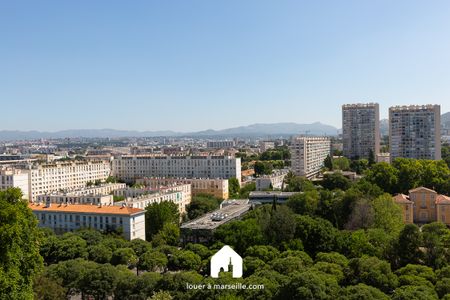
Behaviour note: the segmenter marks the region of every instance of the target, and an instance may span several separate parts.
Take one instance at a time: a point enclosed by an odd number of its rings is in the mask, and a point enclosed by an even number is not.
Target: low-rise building
[[[71,193],[52,193],[54,194],[38,195],[35,202],[45,203],[66,204],[75,204],[98,205],[106,205],[113,204],[113,195],[104,195],[100,194],[94,195],[95,194],[87,195],[79,195]]]
[[[22,192],[24,200],[29,198],[29,174],[19,169],[18,169],[4,167],[0,169],[0,190],[5,190],[9,188],[19,188]]]
[[[249,199],[251,202],[255,202],[263,204],[273,203],[275,202],[281,204],[285,203],[290,197],[294,195],[300,193],[298,192],[292,192],[270,191],[252,191],[249,195]]]
[[[142,184],[146,186],[154,189],[158,189],[165,186],[172,186],[178,184],[190,184],[193,197],[194,196],[200,194],[205,194],[213,196],[217,198],[224,199],[228,199],[229,196],[228,191],[228,179],[218,179],[196,178],[191,179],[185,178],[142,178],[136,180],[136,184]]]
[[[144,209],[149,205],[154,203],[158,203],[166,201],[170,201],[178,205],[180,216],[186,212],[186,207],[191,201],[191,186],[188,184],[181,184],[183,185],[178,185],[164,188],[157,191],[149,189],[130,188],[113,191],[115,196],[121,196],[125,197],[125,200],[119,201],[114,204],[119,206],[124,205],[131,207],[137,208]]]
[[[61,233],[73,231],[82,228],[91,228],[105,232],[117,230],[120,228],[123,230],[123,237],[128,240],[139,239],[145,240],[145,211],[141,209],[128,207],[124,205],[122,206],[87,205],[77,204],[73,205],[69,204],[34,203],[30,203],[29,207],[37,218],[39,222],[39,226],[53,229],[57,233]]]
[[[445,195],[440,195],[434,190],[423,187],[419,187],[414,189],[409,190],[409,195],[402,195],[404,194],[397,195],[393,198],[395,202],[402,206],[404,215],[404,219],[406,223],[412,222],[421,224],[438,221],[450,225],[450,197]],[[411,207],[412,209],[412,215],[411,212]]]
[[[269,189],[274,189],[274,190],[282,188],[284,179],[288,172],[287,168],[282,170],[278,170],[274,171],[271,175],[267,175],[256,178],[256,189],[257,191],[261,191]]]

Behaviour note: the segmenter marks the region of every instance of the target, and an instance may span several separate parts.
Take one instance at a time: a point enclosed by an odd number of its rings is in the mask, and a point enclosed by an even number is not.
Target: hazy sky
[[[57,131],[62,129],[101,128],[186,131],[224,128],[255,123],[289,122],[308,123],[317,121],[341,127],[341,103],[380,102],[381,117],[385,119],[389,106],[397,104],[441,104],[442,112],[450,111],[450,1],[360,1],[245,1],[189,1],[113,1],[109,0],[45,1],[0,0],[0,129],[37,130]]]

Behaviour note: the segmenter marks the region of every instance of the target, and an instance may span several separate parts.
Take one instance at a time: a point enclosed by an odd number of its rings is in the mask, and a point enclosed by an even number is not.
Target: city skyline
[[[74,3],[31,2],[3,3],[0,10],[0,32],[5,46],[0,49],[2,111],[14,113],[3,114],[0,130],[28,130],[51,131],[71,129],[94,129],[194,131],[229,128],[250,124],[286,122],[305,123],[319,122],[340,128],[340,106],[346,103],[379,102],[381,119],[387,118],[389,106],[416,104],[440,104],[443,113],[450,111],[450,89],[445,80],[450,74],[449,43],[445,31],[450,25],[447,15],[450,3],[437,1],[433,6],[417,1],[401,1],[393,3],[387,1],[338,3],[328,2],[326,11],[322,3],[302,3],[286,1],[274,3],[260,1],[216,3],[195,2],[159,3],[136,2],[132,5],[124,6],[116,2]]]

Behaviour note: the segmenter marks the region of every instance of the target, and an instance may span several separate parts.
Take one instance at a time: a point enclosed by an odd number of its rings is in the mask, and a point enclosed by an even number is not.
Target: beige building
[[[178,205],[178,209],[181,215],[186,212],[186,207],[191,201],[191,184],[180,184],[156,190],[149,189],[129,188],[114,191],[114,196],[121,196],[125,197],[125,200],[114,203],[114,205],[125,205],[129,207],[144,209],[149,205],[154,203],[158,203],[166,201],[170,201]]]
[[[30,166],[28,170],[29,174],[29,198],[31,201],[35,201],[38,195],[85,187],[88,182],[94,182],[98,180],[105,181],[111,173],[110,163],[106,161],[98,161],[96,162],[70,162],[46,164],[37,164]]]
[[[153,189],[157,189],[161,187],[170,186],[180,184],[190,184],[191,186],[193,196],[200,194],[205,194],[213,196],[217,198],[224,199],[228,199],[228,179],[204,179],[194,178],[190,179],[184,178],[142,178],[136,180],[136,184],[142,184]]]
[[[413,222],[423,224],[438,221],[450,225],[450,197],[438,194],[436,191],[423,187],[419,187],[409,191],[409,195],[405,195],[401,194],[394,197],[394,201],[402,206],[404,214],[404,218],[405,222],[409,223]]]
[[[188,178],[228,179],[234,177],[241,181],[241,159],[231,156],[179,156],[157,155],[128,155],[126,156],[120,156],[114,159],[112,163],[112,171],[114,176],[120,180],[131,183],[140,178],[149,177]]]
[[[357,158],[368,158],[371,150],[374,156],[380,152],[380,130],[379,103],[369,103],[367,104],[347,104],[342,106],[342,120],[343,152],[344,156],[352,159]]]
[[[0,167],[0,190],[5,190],[8,188],[19,188],[22,192],[24,199],[29,199],[29,174],[23,170],[6,167]]]
[[[294,174],[298,176],[304,176],[308,178],[311,178],[318,174],[323,166],[324,161],[328,154],[330,156],[331,144],[330,139],[326,137],[297,137],[292,139],[290,148],[291,156],[291,167]]]
[[[30,203],[29,207],[37,218],[39,222],[39,226],[53,229],[57,233],[61,233],[73,231],[82,228],[92,228],[101,231],[106,231],[115,230],[119,228],[123,228],[123,237],[128,240],[138,239],[137,238],[145,240],[145,210],[123,206],[84,205],[78,204],[74,205],[68,204],[52,204]]]
[[[407,158],[441,160],[441,142],[440,105],[412,105],[410,106],[397,106],[389,108],[389,135],[390,155],[391,161],[399,157]]]

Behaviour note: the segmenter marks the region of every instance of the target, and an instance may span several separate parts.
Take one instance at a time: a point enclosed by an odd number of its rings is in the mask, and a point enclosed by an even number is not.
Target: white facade
[[[24,199],[29,199],[29,174],[21,170],[10,168],[0,168],[0,190],[5,190],[8,188],[19,188],[22,192]]]
[[[149,205],[155,203],[160,203],[166,201],[170,201],[178,205],[178,208],[180,215],[184,214],[186,211],[186,207],[191,201],[191,186],[188,184],[174,186],[158,192],[151,191],[147,189],[138,189],[130,188],[116,191],[113,193],[117,196],[123,196],[127,198],[125,200],[116,202],[114,205],[118,206],[125,205],[129,207],[144,209]]]
[[[270,188],[276,189],[280,189],[282,188],[284,179],[288,172],[288,170],[279,170],[270,175],[263,176],[258,178],[256,178],[256,189],[257,191],[261,191],[266,190]]]
[[[78,195],[71,193],[54,193],[56,194],[40,195],[36,196],[36,202],[44,203],[69,204],[73,204],[100,205],[108,205],[113,203],[113,195]]]
[[[268,151],[266,150],[274,149],[275,147],[275,143],[272,141],[260,141],[259,143],[260,147],[260,151],[263,152]]]
[[[389,108],[389,135],[390,155],[391,161],[399,157],[420,159],[441,160],[441,118],[439,105],[412,105],[410,106],[397,106]]]
[[[233,141],[208,141],[207,144],[207,148],[219,148],[217,149],[226,148],[231,148],[235,147],[235,142]]]
[[[113,160],[112,165],[112,169],[113,175],[120,180],[128,182],[133,182],[137,179],[145,177],[170,177],[175,178],[179,177],[186,178],[217,178],[228,179],[234,177],[241,181],[241,159],[230,156],[154,156],[148,155],[146,156],[121,156]]]
[[[343,152],[344,156],[352,159],[357,158],[369,158],[370,152],[371,150],[374,156],[380,152],[380,128],[379,107],[379,103],[369,103],[365,104],[347,104],[342,106],[342,120]]]
[[[90,228],[102,231],[106,231],[118,229],[119,227],[123,229],[123,235],[125,239],[130,240],[139,238],[145,240],[145,211],[140,209],[134,208],[113,206],[91,205],[50,204],[30,203],[29,207],[37,218],[39,222],[39,226],[53,229],[57,233],[62,233],[76,230],[80,228]]]
[[[101,161],[97,162],[76,162],[60,163],[37,165],[33,165],[28,171],[30,175],[29,186],[29,199],[35,202],[37,195],[58,192],[63,190],[79,188],[85,187],[88,182],[94,182],[97,180],[106,180],[111,172],[110,162],[105,161]]]
[[[297,137],[292,139],[292,142],[290,147],[291,155],[291,168],[295,175],[310,178],[318,174],[323,165],[325,159],[330,153],[331,144],[329,138],[323,137]]]

